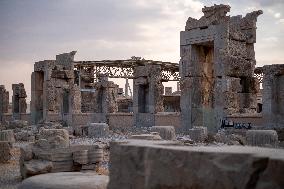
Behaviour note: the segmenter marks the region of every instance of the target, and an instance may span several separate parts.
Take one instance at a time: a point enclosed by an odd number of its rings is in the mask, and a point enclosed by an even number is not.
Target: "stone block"
[[[88,150],[80,150],[82,151],[77,151],[73,152],[73,159],[75,163],[78,163],[83,165],[88,164]]]
[[[153,126],[151,129],[152,132],[158,132],[162,139],[167,140],[176,140],[176,137],[175,130],[174,126]]]
[[[208,134],[207,129],[206,127],[195,127],[193,128],[188,130],[188,134],[193,141],[198,142],[204,142]]]
[[[92,164],[95,163],[102,162],[103,160],[104,155],[103,153],[103,149],[101,148],[93,147],[89,149],[88,152],[88,162]]]
[[[277,147],[278,145],[278,136],[276,131],[274,130],[249,130],[248,132],[247,130],[246,137],[247,145],[254,146],[260,146],[273,147]]]
[[[43,147],[52,149],[69,147],[69,134],[67,130],[63,129],[44,129],[40,131],[39,139],[41,139],[36,143]]]
[[[100,138],[107,137],[109,133],[109,128],[108,124],[104,123],[89,123],[88,126],[88,135],[89,137]]]
[[[13,130],[3,130],[1,131],[0,132],[0,141],[7,141],[11,143],[14,143],[15,141],[15,139]]]

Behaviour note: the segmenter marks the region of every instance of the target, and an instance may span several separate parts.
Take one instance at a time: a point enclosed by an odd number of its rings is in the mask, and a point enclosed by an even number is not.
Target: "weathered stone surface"
[[[72,161],[73,159],[72,155],[72,151],[68,148],[52,149],[37,148],[33,148],[33,152],[35,156],[36,159],[40,159],[52,161]]]
[[[11,156],[11,150],[12,146],[10,142],[6,141],[0,141],[0,163],[4,163],[10,160]]]
[[[42,127],[46,129],[62,129],[63,127],[61,123],[57,122],[45,122],[43,123],[37,124],[38,127]]]
[[[13,130],[3,130],[1,131],[0,132],[0,141],[7,141],[11,143],[14,143],[15,141],[15,139]]]
[[[153,126],[151,129],[152,132],[158,132],[162,139],[167,140],[176,140],[175,130],[174,126]]]
[[[20,184],[19,189],[67,189],[65,188],[72,189],[80,189],[78,188],[87,189],[106,189],[109,180],[108,176],[96,175],[92,173],[91,173],[69,172],[71,173],[51,173],[32,177],[23,181],[21,185]]]
[[[284,164],[284,150],[263,148],[235,146],[211,147],[193,147],[177,146],[165,141],[148,141],[130,140],[130,142],[116,143],[111,143],[110,161],[111,165],[110,170],[110,181],[107,189],[120,188],[150,189],[181,188],[188,189],[192,188],[199,189],[232,189],[255,188],[282,188],[284,180],[283,168]]]
[[[246,140],[248,145],[255,146],[260,146],[273,147],[277,147],[278,145],[278,136],[276,131],[274,130],[248,130],[246,134]]]
[[[51,172],[55,173],[58,172],[70,172],[74,171],[73,166],[73,160],[69,160],[71,161],[53,161],[52,164],[52,168]]]
[[[44,129],[40,131],[39,141],[36,142],[37,145],[43,148],[64,148],[69,146],[69,135],[67,130],[63,129]]]
[[[159,134],[155,132],[156,133],[148,134],[133,135],[129,138],[132,139],[147,140],[160,140],[162,139]]]
[[[53,166],[51,161],[41,160],[36,160],[35,159],[25,162],[23,162],[23,164],[24,165],[20,166],[21,176],[24,178],[28,178],[26,177],[42,174],[47,173],[51,171],[53,167]]]
[[[218,143],[222,143],[230,145],[244,145],[246,144],[246,140],[245,137],[241,136],[242,135],[232,134],[227,134],[223,131],[217,131],[219,132],[214,135],[214,141],[216,141]]]
[[[89,123],[88,126],[88,136],[91,137],[100,138],[108,136],[109,132],[109,128],[108,124],[104,123]]]
[[[75,163],[78,163],[84,165],[84,164],[88,164],[88,150],[80,150],[82,151],[77,151],[73,152],[73,159]]]
[[[21,155],[20,153],[20,162],[29,161],[33,159],[33,144],[29,144],[27,145],[21,146],[20,151]]]
[[[95,163],[102,162],[103,160],[104,155],[103,153],[103,149],[101,148],[93,147],[89,149],[88,152],[88,159],[89,163]]]
[[[206,127],[194,127],[193,129],[189,129],[188,132],[189,135],[192,140],[196,142],[204,142],[208,134],[207,129]]]

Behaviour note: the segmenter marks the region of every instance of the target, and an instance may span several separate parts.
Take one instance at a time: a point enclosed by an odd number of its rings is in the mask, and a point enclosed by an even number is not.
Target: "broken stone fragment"
[[[82,151],[77,151],[73,152],[73,159],[75,163],[78,163],[83,165],[88,164],[88,150],[80,150]]]

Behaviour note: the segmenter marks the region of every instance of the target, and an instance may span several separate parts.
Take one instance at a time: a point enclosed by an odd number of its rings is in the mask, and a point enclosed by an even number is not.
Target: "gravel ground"
[[[16,189],[19,184],[21,181],[22,180],[20,174],[19,162],[20,152],[19,146],[23,144],[15,144],[14,147],[11,152],[12,152],[12,156],[11,160],[6,163],[2,164],[0,164],[0,189]]]

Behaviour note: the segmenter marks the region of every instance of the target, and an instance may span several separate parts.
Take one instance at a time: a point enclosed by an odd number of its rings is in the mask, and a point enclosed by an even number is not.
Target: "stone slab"
[[[67,189],[65,188],[72,189],[80,189],[78,188],[87,189],[107,189],[108,179],[109,181],[108,176],[96,175],[93,173],[70,172],[69,172],[67,173],[52,173],[35,176],[24,180],[18,188],[21,189]]]

